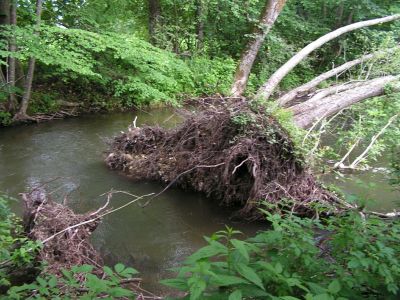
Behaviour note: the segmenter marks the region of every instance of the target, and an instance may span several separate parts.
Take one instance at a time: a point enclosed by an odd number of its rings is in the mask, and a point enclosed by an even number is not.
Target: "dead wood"
[[[48,274],[52,274],[60,276],[62,269],[69,269],[73,266],[87,264],[93,265],[97,268],[96,273],[101,274],[103,262],[100,256],[90,243],[89,238],[100,222],[100,220],[92,222],[65,232],[48,241],[39,252],[39,260],[47,262],[44,272]],[[91,214],[76,214],[69,208],[59,203],[53,201],[43,188],[36,188],[29,192],[21,194],[25,204],[24,223],[24,227],[29,238],[36,241],[44,241],[56,233],[65,229],[72,225],[81,223],[91,218]]]
[[[288,108],[294,113],[294,121],[296,125],[302,128],[310,127],[312,124],[320,119],[326,118],[356,103],[364,100],[370,98],[383,95],[387,84],[399,82],[400,76],[387,75],[387,76],[381,77],[365,81],[337,86],[330,87],[317,93],[308,100]],[[395,91],[400,89],[397,83],[393,88]]]
[[[218,104],[206,105],[195,113],[185,113],[186,120],[176,129],[166,129],[155,126],[145,126],[141,128],[129,128],[128,132],[116,137],[113,141],[106,160],[107,165],[112,169],[121,170],[135,180],[156,180],[172,184],[184,189],[190,189],[204,193],[222,205],[234,206],[239,209],[239,214],[250,219],[256,219],[262,216],[258,209],[264,201],[281,205],[285,199],[289,201],[292,210],[298,214],[312,215],[314,211],[313,206],[318,203],[328,206],[337,200],[318,183],[306,166],[287,133],[271,116],[253,111],[246,101],[228,99]]]

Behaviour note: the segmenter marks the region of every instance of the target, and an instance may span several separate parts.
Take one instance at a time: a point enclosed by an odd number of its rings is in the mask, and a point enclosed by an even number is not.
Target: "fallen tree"
[[[256,97],[260,98],[269,99],[284,77],[309,55],[309,54],[328,42],[346,33],[362,28],[375,25],[393,21],[400,19],[400,14],[395,15],[371,20],[363,21],[348,25],[335,30],[319,38],[306,46],[290,59],[276,71],[272,74],[264,85],[260,87],[257,93]]]
[[[384,77],[359,82],[350,84],[346,84],[338,86],[334,86],[320,91],[308,100],[299,104],[293,106],[288,109],[294,113],[294,121],[296,125],[302,128],[306,128],[312,125],[312,123],[322,118],[328,117],[343,109],[363,100],[374,97],[383,95],[387,84],[396,82],[400,79],[400,75],[396,76],[389,75]],[[400,87],[398,84],[393,87],[392,91],[400,91]]]
[[[322,206],[326,212],[335,212],[354,207],[342,201],[319,184],[312,174],[299,150],[288,133],[272,115],[266,114],[262,107],[253,108],[251,99],[240,97],[215,98],[208,101],[212,104],[200,108],[195,114],[191,113],[185,115],[185,121],[175,129],[166,129],[146,126],[142,128],[132,126],[129,131],[115,138],[111,143],[105,163],[112,169],[120,170],[135,180],[156,180],[168,183],[167,188],[172,185],[205,193],[220,204],[234,206],[239,209],[239,214],[250,219],[262,217],[258,209],[264,204],[277,204],[294,213],[302,215],[316,215]],[[368,98],[384,94],[386,85],[397,81],[399,76],[389,75],[381,78],[346,83],[315,92],[308,100],[288,108],[293,112],[295,124],[301,128],[310,127],[314,121],[327,117],[353,104]],[[278,70],[257,93],[255,103],[261,98],[267,100],[284,76],[311,52],[336,37],[357,29],[399,19],[400,14],[388,17],[355,23],[336,30],[318,39],[303,49]],[[327,72],[309,83],[289,93],[279,104],[287,103],[303,91],[309,91],[325,80],[374,56],[368,55]]]
[[[322,74],[310,81],[286,93],[280,97],[276,100],[279,106],[284,106],[290,102],[298,97],[301,97],[305,95],[315,88],[321,83],[329,79],[334,76],[337,76],[342,73],[351,68],[367,61],[374,58],[374,54],[369,54],[357,59],[353,60],[341,65],[326,72]]]
[[[330,207],[334,211],[344,208],[336,196],[325,190],[315,179],[299,154],[289,135],[272,116],[258,112],[245,102],[227,98],[224,103],[208,105],[194,114],[187,114],[184,123],[174,129],[165,129],[158,127],[131,128],[128,132],[116,137],[112,143],[106,161],[107,165],[112,169],[122,171],[135,180],[159,180],[184,189],[189,189],[201,192],[222,204],[238,208],[240,215],[250,219],[262,217],[258,209],[264,203],[281,204],[294,212],[304,215],[313,215],[318,204]]]

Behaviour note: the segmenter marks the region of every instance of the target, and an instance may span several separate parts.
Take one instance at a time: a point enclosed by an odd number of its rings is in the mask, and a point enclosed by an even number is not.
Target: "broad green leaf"
[[[263,286],[261,278],[256,274],[254,270],[242,263],[239,263],[235,265],[235,267],[239,274],[240,274],[245,278],[251,282],[255,284],[262,289],[265,290],[264,286]]]
[[[330,293],[335,294],[339,293],[340,289],[341,291],[341,286],[339,281],[336,279],[334,280],[329,284],[328,289]]]
[[[174,279],[169,279],[161,280],[160,283],[167,286],[175,288],[180,290],[185,291],[188,289],[188,285],[186,280],[185,279],[177,278],[172,278]]]
[[[116,264],[114,268],[117,273],[121,273],[125,268],[125,266],[123,264],[119,263],[117,264]]]
[[[195,300],[199,299],[203,292],[206,288],[206,283],[203,279],[197,278],[192,278],[188,280],[188,282],[190,286],[189,291],[190,289],[190,300]]]
[[[230,241],[232,244],[239,252],[243,257],[244,259],[245,257],[246,262],[249,262],[249,254],[246,247],[246,243],[242,241],[235,239],[233,239]]]
[[[228,300],[241,300],[242,298],[242,292],[241,290],[237,290],[233,292],[229,295],[229,296]]]
[[[228,275],[222,275],[218,274],[217,276],[213,276],[210,280],[210,283],[217,286],[226,286],[242,284],[249,284],[249,281],[246,280],[240,277]]]

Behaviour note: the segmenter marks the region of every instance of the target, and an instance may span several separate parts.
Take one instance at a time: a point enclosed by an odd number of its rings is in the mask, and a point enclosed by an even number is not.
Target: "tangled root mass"
[[[238,207],[241,215],[254,219],[260,217],[259,208],[261,203],[280,204],[283,199],[291,201],[291,210],[300,214],[309,214],[313,211],[311,203],[317,202],[326,204],[333,202],[333,198],[315,179],[295,150],[295,146],[287,133],[273,117],[253,111],[244,101],[231,104],[208,105],[193,113],[186,112],[185,121],[175,129],[166,129],[155,126],[146,126],[139,128],[129,128],[128,132],[114,138],[105,163],[112,169],[120,170],[136,180],[155,180],[173,184],[184,189],[190,189],[204,193],[221,204]]]

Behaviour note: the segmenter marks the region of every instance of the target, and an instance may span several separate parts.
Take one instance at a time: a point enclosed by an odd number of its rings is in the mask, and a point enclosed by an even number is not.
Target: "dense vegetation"
[[[246,139],[257,129],[264,134],[270,119],[276,120],[285,141],[293,142],[293,162],[301,156],[303,163],[324,163],[330,158],[333,170],[366,169],[378,156],[385,155],[390,162],[392,183],[398,186],[400,170],[399,156],[400,122],[400,46],[400,0],[246,0],[181,0],[3,0],[0,5],[0,127],[22,122],[39,121],[89,112],[132,109],[140,106],[181,105],[188,99],[232,101],[236,106],[227,106],[225,123],[241,129],[225,141],[223,134],[218,140],[229,146]],[[329,218],[323,211],[312,219],[301,219],[282,209],[288,207],[280,205],[263,211],[272,227],[243,242],[235,236],[240,234],[229,227],[207,239],[208,245],[190,256],[175,278],[163,281],[167,285],[184,291],[189,299],[360,299],[395,298],[399,296],[400,265],[399,254],[400,227],[398,222],[367,213],[358,207]],[[136,298],[136,293],[120,285],[137,273],[119,264],[113,269],[104,266],[102,279],[95,275],[92,266],[85,265],[62,271],[61,277],[38,275],[44,268],[36,259],[42,243],[27,239],[21,221],[10,212],[5,200],[0,197],[0,291],[5,299],[92,298]],[[285,63],[324,37],[343,28],[349,29],[317,46],[290,66]],[[251,159],[241,156],[232,158],[232,176],[241,165],[250,170]],[[247,99],[264,121],[263,126],[247,112],[238,110]],[[31,277],[22,282],[15,282],[13,271],[21,269],[30,270]],[[190,167],[191,161],[183,161],[188,149],[183,147],[181,175]],[[382,20],[378,22],[350,29],[351,25],[369,20]],[[198,129],[214,123],[206,121],[210,114],[199,123]],[[280,144],[274,143],[274,155],[281,155]],[[201,165],[211,155],[205,154],[196,165]],[[329,146],[324,143],[325,138],[336,139]],[[244,194],[240,196],[253,204],[253,200]],[[275,178],[281,178],[280,168]],[[208,132],[218,132],[207,127]],[[177,149],[171,144],[172,153]]]

